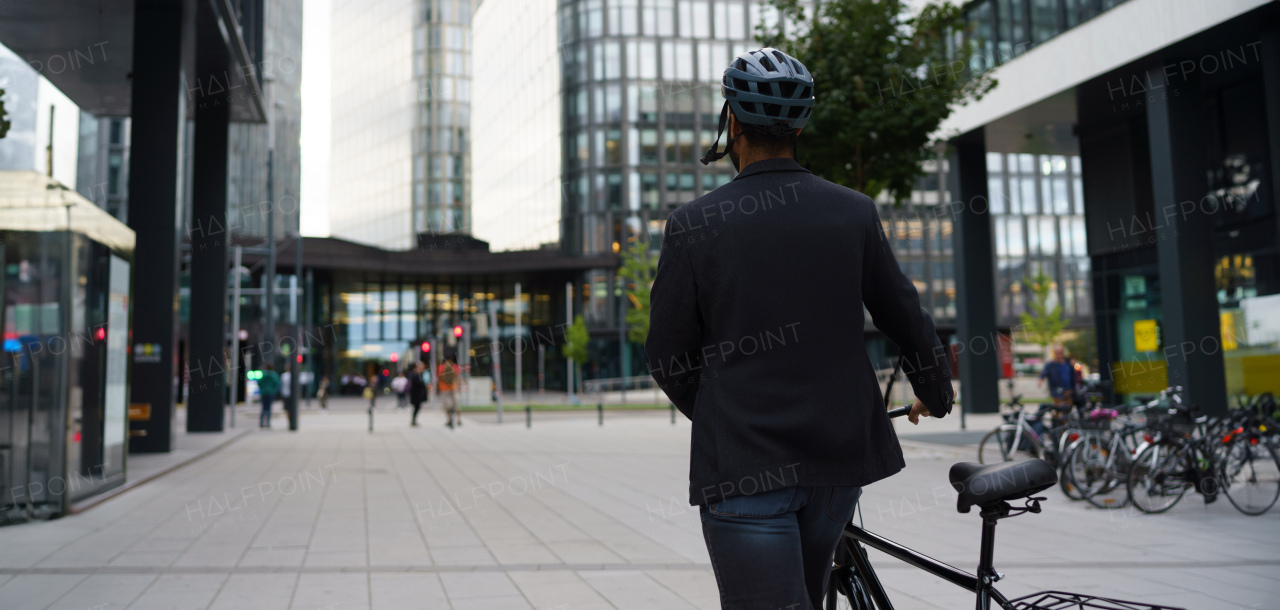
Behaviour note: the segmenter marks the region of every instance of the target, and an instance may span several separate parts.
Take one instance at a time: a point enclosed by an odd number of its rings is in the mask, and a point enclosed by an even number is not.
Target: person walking
[[[412,406],[411,426],[418,427],[417,419],[422,403],[428,401],[428,392],[426,384],[423,377],[426,369],[425,363],[419,361],[415,363],[412,371],[408,373],[408,387],[407,391],[408,395],[408,399]]]
[[[317,391],[317,398],[322,409],[327,410],[328,406],[329,388],[330,381],[328,375],[322,376]]]
[[[1056,345],[1053,351],[1053,359],[1044,366],[1037,382],[1037,387],[1043,387],[1045,380],[1049,382],[1050,397],[1055,405],[1072,405],[1076,386],[1077,374],[1072,360],[1066,356],[1065,349],[1060,345]]]
[[[437,390],[441,405],[445,411],[447,418],[446,426],[453,430],[456,416],[458,427],[462,424],[457,405],[456,391],[458,383],[459,373],[458,368],[452,357],[446,357],[444,361],[437,366]]]
[[[259,391],[262,408],[260,418],[260,428],[270,428],[272,404],[280,391],[281,385],[281,379],[270,362],[263,365],[262,375],[258,382]]]
[[[720,130],[730,137],[721,153],[718,140],[701,160],[706,164],[728,155],[738,173],[731,182],[672,211],[666,220],[651,299],[650,330],[645,346],[649,371],[673,403],[691,422],[690,504],[697,505],[723,608],[821,608],[834,552],[864,486],[892,475],[906,466],[864,343],[864,307],[880,330],[898,347],[916,397],[908,418],[945,417],[953,403],[949,361],[928,312],[894,256],[872,198],[813,175],[796,161],[800,134],[813,109],[815,80],[802,62],[773,48],[762,48],[737,55],[723,73]]]
[[[396,376],[391,383],[391,389],[397,394],[397,410],[407,407],[407,398],[406,394],[409,384],[409,378],[408,380],[409,371],[403,371],[400,375]]]

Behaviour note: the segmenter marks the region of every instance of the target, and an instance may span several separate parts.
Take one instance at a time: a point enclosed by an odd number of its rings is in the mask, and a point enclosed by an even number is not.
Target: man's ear
[[[736,137],[742,130],[742,126],[737,120],[733,112],[728,112],[728,134],[729,139]]]

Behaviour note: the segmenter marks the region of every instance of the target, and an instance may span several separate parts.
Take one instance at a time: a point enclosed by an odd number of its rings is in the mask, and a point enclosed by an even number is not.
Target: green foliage
[[[583,315],[577,315],[566,333],[566,341],[562,349],[564,356],[579,365],[583,364],[588,360],[589,354],[588,344],[590,339]]]
[[[1089,326],[1076,331],[1073,337],[1062,340],[1064,347],[1069,355],[1075,359],[1093,368],[1097,368],[1097,345],[1096,332],[1093,326]]]
[[[5,120],[6,114],[3,97],[5,93],[5,89],[0,89],[0,139],[4,138],[9,130],[12,122]]]
[[[909,197],[923,161],[934,158],[932,137],[954,108],[982,98],[997,82],[985,74],[970,75],[967,68],[976,48],[976,43],[957,44],[955,34],[965,27],[959,3],[932,0],[914,14],[905,0],[828,0],[809,16],[796,0],[770,0],[781,14],[802,25],[783,34],[779,28],[758,27],[757,40],[798,57],[815,77],[815,107],[801,140],[802,149],[815,174],[873,197],[886,190],[899,202]]]
[[[1023,333],[1032,342],[1045,347],[1051,345],[1062,332],[1068,321],[1063,317],[1061,304],[1056,305],[1052,310],[1048,310],[1048,303],[1052,290],[1053,279],[1040,270],[1035,276],[1028,277],[1023,281],[1029,293],[1028,304],[1030,311],[1019,314]]]
[[[626,310],[626,322],[628,329],[628,337],[630,341],[642,344],[646,341],[649,329],[650,300],[651,290],[657,267],[658,255],[650,250],[648,242],[635,239],[622,253],[622,265],[618,273],[630,281],[630,286],[625,293],[632,306]]]

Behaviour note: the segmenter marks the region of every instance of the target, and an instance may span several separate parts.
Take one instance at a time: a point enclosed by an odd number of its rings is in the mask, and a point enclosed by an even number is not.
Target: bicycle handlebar
[[[906,405],[901,407],[889,410],[888,413],[889,418],[895,418],[905,416],[909,414],[913,406],[914,405]]]

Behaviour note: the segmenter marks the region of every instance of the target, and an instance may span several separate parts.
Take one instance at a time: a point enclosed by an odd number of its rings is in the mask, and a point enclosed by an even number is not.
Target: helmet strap
[[[709,148],[700,160],[702,164],[707,165],[711,162],[718,161],[729,153],[735,141],[745,133],[745,129],[737,136],[732,137],[727,141],[723,151],[717,151],[720,139],[726,128],[728,120],[728,115],[730,106],[727,100],[723,104],[719,120],[717,136],[711,148]]]

